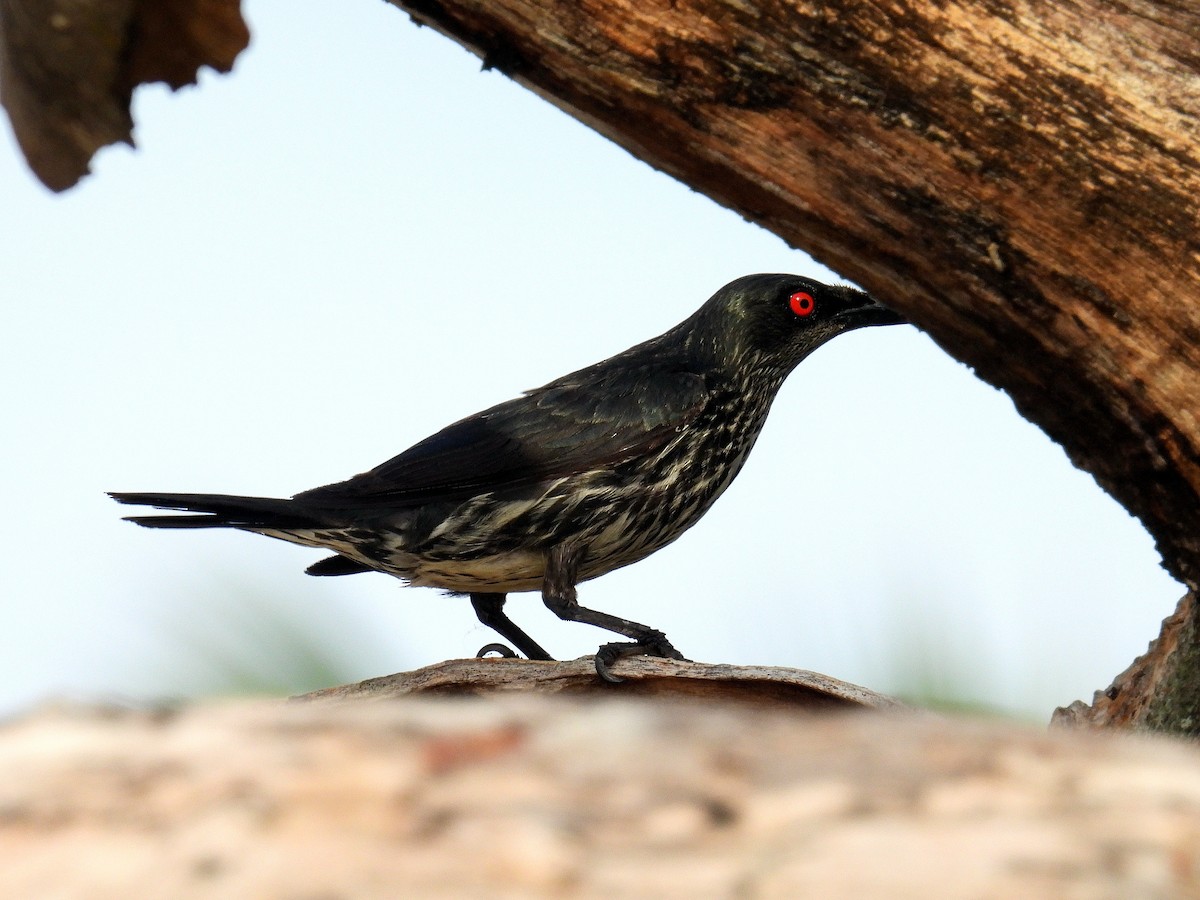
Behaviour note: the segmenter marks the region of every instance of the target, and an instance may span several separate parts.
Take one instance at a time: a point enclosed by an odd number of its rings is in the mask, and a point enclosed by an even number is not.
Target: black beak
[[[902,316],[863,292],[847,288],[843,296],[844,307],[836,313],[835,317],[848,329],[880,325],[906,324],[908,322]]]

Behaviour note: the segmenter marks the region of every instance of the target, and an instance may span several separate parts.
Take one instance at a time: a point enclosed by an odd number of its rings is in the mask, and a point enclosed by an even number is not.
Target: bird
[[[508,593],[540,590],[544,604],[562,620],[590,624],[628,639],[602,644],[595,655],[595,672],[608,682],[622,681],[611,669],[618,660],[633,654],[685,659],[661,630],[580,605],[576,585],[643,559],[678,538],[703,516],[743,467],[785,377],[812,352],[839,334],[864,327],[900,324],[906,320],[859,289],[789,274],[757,274],[740,277],[721,288],[686,320],[657,337],[445,427],[386,462],[349,479],[281,498],[195,493],[111,492],[117,502],[171,510],[173,514],[128,516],[129,521],[151,528],[233,528],[335,553],[306,568],[312,576],[339,576],[373,571],[387,573],[412,586],[429,586],[469,598],[477,618],[533,661],[554,658],[506,615],[504,607]],[[503,644],[480,650],[516,655]]]

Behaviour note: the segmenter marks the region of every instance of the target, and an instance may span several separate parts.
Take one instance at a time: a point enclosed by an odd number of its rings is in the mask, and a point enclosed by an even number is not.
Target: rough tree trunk
[[[1200,757],[1195,748],[1110,735],[1061,734],[913,715],[810,715],[784,704],[627,698],[608,691],[608,698],[525,695],[457,700],[405,697],[377,702],[243,703],[158,713],[49,711],[0,725],[0,896],[17,898],[381,898],[752,897],[756,898],[1189,897],[1200,896]]]
[[[1072,460],[1143,521],[1156,540],[1167,569],[1195,592],[1200,579],[1200,158],[1200,6],[1184,3],[1036,0],[974,0],[953,4],[916,0],[851,0],[836,4],[743,0],[560,3],[549,0],[391,0],[418,21],[449,35],[510,76],[647,161],[811,253],[903,312],[985,380],[1008,391],[1021,412],[1064,446]],[[1196,664],[1196,604],[1186,597],[1152,652],[1097,701],[1106,723],[1200,732],[1200,668]],[[1089,720],[1090,711],[1077,705],[1074,720]]]

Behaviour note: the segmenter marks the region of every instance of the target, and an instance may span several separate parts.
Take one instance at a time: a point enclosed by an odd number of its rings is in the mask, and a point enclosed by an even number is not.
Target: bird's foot
[[[632,642],[616,642],[603,645],[599,648],[594,658],[596,671],[600,678],[612,684],[622,683],[626,680],[614,674],[609,667],[622,658],[638,655],[647,655],[683,661],[688,661],[661,632],[653,632],[644,639]]]
[[[491,654],[495,654],[502,658],[518,658],[518,654],[512,649],[506,645],[498,642],[494,642],[485,645],[476,653],[476,658],[483,658],[487,657]]]

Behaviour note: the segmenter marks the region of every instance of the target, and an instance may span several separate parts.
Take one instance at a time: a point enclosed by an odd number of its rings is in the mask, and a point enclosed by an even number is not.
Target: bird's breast
[[[417,584],[460,592],[513,592],[541,589],[548,549],[569,540],[586,548],[579,574],[583,581],[643,559],[678,537],[703,516],[740,470],[762,426],[768,403],[746,403],[746,395],[721,397],[663,446],[617,463],[502,492],[484,493],[439,511],[426,527],[419,526],[422,516],[400,522],[368,551],[358,550],[377,567]]]
[[[471,559],[428,561],[414,559],[405,576],[406,580],[414,586],[429,586],[462,593],[481,592],[503,593],[540,590],[545,572],[546,555],[542,552],[514,551]]]

